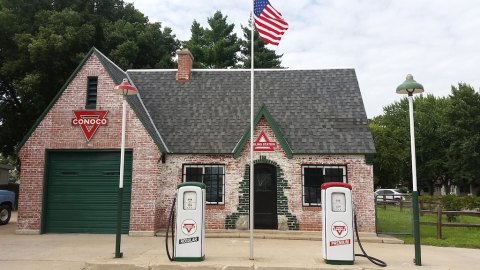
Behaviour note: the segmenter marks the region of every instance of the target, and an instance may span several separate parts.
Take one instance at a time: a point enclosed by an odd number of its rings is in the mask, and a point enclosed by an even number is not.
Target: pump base
[[[205,256],[201,256],[203,257],[173,257],[172,261],[185,262],[198,262],[203,261],[205,260]]]
[[[354,261],[350,261],[336,260],[328,260],[326,259],[324,260],[326,264],[337,265],[353,265],[354,263]]]

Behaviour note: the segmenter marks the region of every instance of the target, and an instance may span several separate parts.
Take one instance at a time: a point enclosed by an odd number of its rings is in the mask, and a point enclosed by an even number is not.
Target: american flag
[[[271,6],[268,0],[254,0],[254,23],[255,27],[259,33],[261,39],[267,43],[275,45],[278,45],[283,34],[288,28],[288,23],[283,19],[281,14]]]

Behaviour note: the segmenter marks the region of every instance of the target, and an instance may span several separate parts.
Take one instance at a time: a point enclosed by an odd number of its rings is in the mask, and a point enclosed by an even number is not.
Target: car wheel
[[[11,217],[11,210],[10,206],[6,205],[0,205],[0,225],[6,225],[9,221]]]

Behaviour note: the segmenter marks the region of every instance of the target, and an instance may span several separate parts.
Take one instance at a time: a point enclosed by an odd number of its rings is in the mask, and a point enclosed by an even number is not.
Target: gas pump
[[[322,184],[321,189],[322,205],[323,213],[322,217],[323,235],[323,243],[322,247],[323,253],[323,257],[326,263],[333,264],[353,264],[355,259],[354,252],[353,217],[352,196],[351,191],[352,187],[348,184],[339,182],[330,182]]]
[[[330,182],[322,184],[321,189],[322,206],[323,210],[322,218],[323,246],[322,244],[323,258],[327,264],[332,264],[353,265],[356,256],[364,257],[376,265],[383,267],[388,265],[381,260],[367,255],[361,244],[358,232],[352,201],[352,185],[341,182]],[[354,254],[354,229],[359,246],[363,254]]]
[[[205,237],[205,205],[206,199],[205,184],[196,182],[185,182],[177,185],[177,193],[172,205],[165,239],[167,255],[170,261],[203,261],[205,257],[205,251],[204,247]],[[168,242],[170,228],[172,232],[173,258],[170,254]],[[176,219],[174,217],[176,212]]]

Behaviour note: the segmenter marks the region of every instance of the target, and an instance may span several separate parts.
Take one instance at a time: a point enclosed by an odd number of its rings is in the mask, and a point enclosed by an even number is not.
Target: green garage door
[[[116,229],[117,198],[118,194],[120,155],[119,151],[110,152],[104,151],[91,152],[87,151],[67,152],[47,152],[45,206],[43,231],[49,233],[115,233]],[[128,233],[130,214],[131,177],[132,163],[132,152],[125,152],[125,168],[122,222],[122,233]]]

